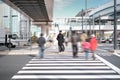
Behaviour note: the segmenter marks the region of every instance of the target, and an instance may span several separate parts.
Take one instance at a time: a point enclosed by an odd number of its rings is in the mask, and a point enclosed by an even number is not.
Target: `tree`
[[[35,31],[32,37],[32,43],[36,43],[38,38],[36,35],[36,33]]]

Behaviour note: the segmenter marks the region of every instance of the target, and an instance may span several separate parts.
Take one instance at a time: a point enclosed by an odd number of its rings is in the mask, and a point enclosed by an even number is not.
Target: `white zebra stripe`
[[[120,75],[16,75],[11,78],[13,79],[120,79]]]
[[[88,65],[92,65],[90,66],[96,65],[100,65],[98,66],[102,65],[106,65],[103,63],[84,63],[76,64],[78,63],[74,64],[76,63],[71,63],[61,64],[55,63],[53,64],[26,64],[26,66],[41,66],[39,65],[48,66],[64,66],[68,65],[69,66],[70,65],[75,66]]]
[[[70,74],[81,73],[117,73],[115,71],[111,70],[68,70],[70,71],[66,70],[26,70],[22,71],[24,70],[20,71],[19,70],[18,74],[21,73],[21,74],[25,73],[29,74],[28,73],[34,74],[35,73],[52,73],[50,74],[57,73],[55,74],[60,73],[65,74],[65,73],[69,74],[70,72]]]
[[[26,67],[21,68],[24,70],[19,71],[16,76],[15,74],[12,78],[13,79],[17,80],[17,79],[21,80],[19,79],[74,79],[72,80],[76,79],[80,79],[78,80],[83,79],[120,79],[120,75],[117,75],[117,73],[115,71],[111,70],[111,68],[107,66],[107,65],[102,62],[98,60],[94,61],[90,61],[90,63],[88,59],[88,61],[85,61],[85,59],[34,59],[36,58],[32,59],[33,60],[28,62],[30,63],[26,64]],[[76,73],[78,75],[69,75],[69,73],[74,74]],[[100,73],[104,73],[107,75],[100,75]],[[63,69],[71,69],[69,70],[61,70]],[[83,70],[75,70],[77,69],[85,69]],[[48,75],[43,75],[44,74],[42,73],[46,74],[50,74]],[[56,74],[57,75],[52,75],[52,73]],[[92,73],[96,74],[96,75],[90,74]],[[36,74],[38,75],[36,75],[32,75],[32,74]],[[63,75],[58,75],[60,74],[65,74]],[[89,74],[90,75],[85,75],[85,74]],[[40,74],[42,74],[42,75],[39,75],[37,74]],[[81,73],[82,75],[78,74]],[[112,75],[108,74],[111,73]],[[70,63],[73,62],[75,63]],[[71,65],[73,66],[68,66]],[[101,69],[101,70],[98,70],[99,69]],[[99,74],[98,76],[97,73]],[[97,69],[96,71],[95,69],[96,69]],[[104,69],[103,71],[102,69]],[[28,75],[29,73],[30,75]],[[42,67],[43,66],[45,67]],[[56,69],[58,70],[55,70]],[[91,69],[93,70],[90,70]],[[114,73],[116,74],[113,74]]]
[[[74,66],[69,67],[63,66],[60,67],[58,66],[54,67],[24,67],[21,69],[110,69],[110,67],[104,66],[76,66],[72,67]]]
[[[58,60],[62,61],[63,59],[64,61],[67,60],[77,61],[86,60],[84,59],[72,58],[66,58],[68,59],[62,58],[64,59],[60,58],[61,59],[57,58],[47,58],[49,59],[45,58],[39,59],[35,58],[37,59],[33,59],[31,60],[36,60],[40,61],[38,60],[43,61],[48,60],[49,61],[54,60],[54,61]]]
[[[29,61],[29,63],[50,63],[57,62],[61,63],[64,62],[68,63],[73,62],[80,62],[91,63],[98,62],[98,63],[102,61]]]

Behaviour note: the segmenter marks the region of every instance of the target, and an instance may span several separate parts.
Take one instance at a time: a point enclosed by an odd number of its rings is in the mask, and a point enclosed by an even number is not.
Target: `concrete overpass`
[[[112,0],[112,1],[103,5],[99,6],[99,7],[94,9],[94,10],[90,12],[89,16],[95,18],[99,18],[99,16],[113,16],[114,12],[114,0]],[[116,2],[117,4],[117,8],[116,6],[117,10],[117,15],[120,15],[120,0],[115,0],[118,2]]]
[[[41,27],[41,31],[47,35],[50,27],[51,27],[51,24],[53,16],[53,4],[54,0],[1,0],[19,12],[23,14],[29,18],[32,22],[34,24],[40,27]]]
[[[113,0],[110,2],[100,6],[97,8],[96,8],[89,13],[89,17],[91,17],[96,21],[99,23],[101,21],[109,21],[113,22],[114,20],[114,0]],[[120,29],[120,0],[116,0],[116,5],[117,19],[117,35],[119,33]],[[114,26],[112,22],[112,25],[106,24],[104,28],[102,25],[97,26],[101,28],[99,29],[102,30],[103,28],[104,32],[106,30],[110,31],[108,30],[113,31],[114,30]]]

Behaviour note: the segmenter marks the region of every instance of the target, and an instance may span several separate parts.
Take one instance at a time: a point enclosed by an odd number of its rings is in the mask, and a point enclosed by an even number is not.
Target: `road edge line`
[[[100,60],[111,68],[119,74],[120,74],[120,69],[109,62],[101,57],[95,54],[96,57]]]

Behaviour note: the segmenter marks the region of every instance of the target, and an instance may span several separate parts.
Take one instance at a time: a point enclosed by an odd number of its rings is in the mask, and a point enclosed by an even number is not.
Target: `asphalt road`
[[[102,44],[102,45],[97,48],[99,48],[98,51],[95,52],[100,56],[114,65],[119,68],[120,68],[120,57],[119,57],[115,55],[112,54],[114,53],[110,51],[113,50],[113,44]]]
[[[19,70],[21,70],[22,67],[25,66],[26,62],[27,64],[29,60],[30,61],[33,57],[32,55],[0,55],[0,80],[10,80],[12,76],[16,74]],[[110,52],[103,50],[107,47],[103,45],[99,47],[101,50],[100,52],[98,49],[97,54],[99,55],[105,59],[119,68],[120,68],[120,57],[118,57],[114,55],[113,56]],[[107,48],[110,48],[111,50],[111,46],[109,44]],[[1,49],[0,52],[3,52]],[[16,49],[20,49],[22,48],[18,48]],[[5,52],[7,52],[6,50]]]
[[[12,76],[16,74],[27,62],[28,64],[28,62],[32,57],[33,56],[21,55],[13,55],[15,56],[11,55],[13,56],[8,55],[10,56],[6,55],[8,56],[0,55],[0,80],[10,80]]]

